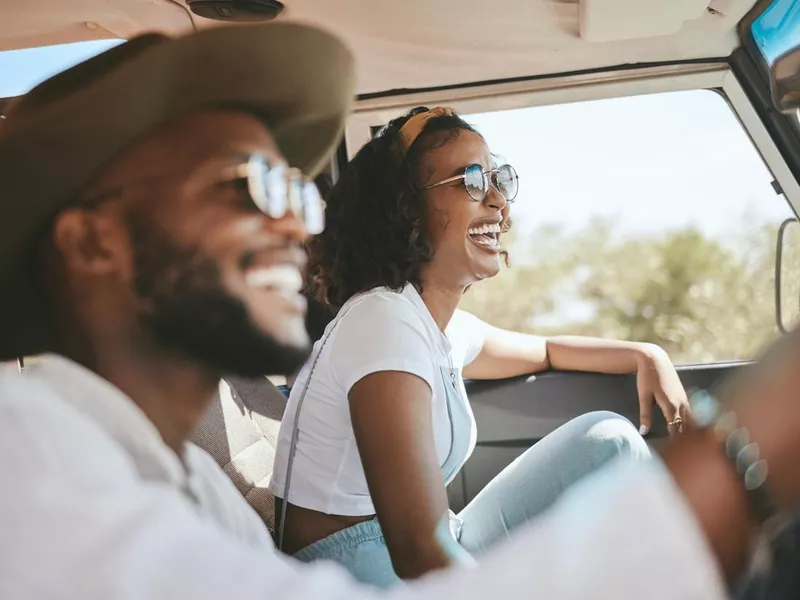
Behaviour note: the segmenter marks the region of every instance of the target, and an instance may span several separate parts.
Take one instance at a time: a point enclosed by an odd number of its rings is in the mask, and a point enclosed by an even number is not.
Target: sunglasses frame
[[[324,230],[325,203],[322,199],[318,189],[299,169],[282,164],[272,166],[264,155],[254,153],[246,161],[232,167],[222,174],[220,181],[242,179],[247,179],[248,194],[256,207],[264,214],[273,219],[283,218],[288,211],[302,220],[309,235],[317,235]]]
[[[489,186],[493,186],[503,195],[499,188],[495,182],[495,176],[503,169],[508,167],[518,183],[519,177],[515,169],[510,164],[506,163],[495,168],[483,171],[481,165],[474,163],[466,166],[463,173],[424,187],[422,190],[425,191],[459,181],[462,181],[467,192],[471,199],[476,202],[482,202],[488,194],[489,190]],[[473,196],[466,184],[467,171],[474,167],[481,169],[481,173],[485,185],[485,189],[482,197],[478,199]],[[514,203],[519,190],[518,184],[513,198],[509,198],[503,197],[508,204]]]
[[[257,153],[242,158],[242,162],[223,169],[215,181],[221,183],[243,179],[247,181],[248,195],[255,206],[265,215],[273,219],[281,219],[290,209],[295,216],[301,219],[308,234],[316,235],[324,231],[324,214],[326,205],[313,181],[309,180],[299,169],[282,164],[272,166],[264,155]],[[173,179],[181,179],[186,176],[167,175],[98,192],[91,197],[80,202],[79,206],[85,209],[96,209],[104,203],[125,194],[126,190],[136,187],[157,185]],[[281,190],[275,190],[275,186],[280,186]]]

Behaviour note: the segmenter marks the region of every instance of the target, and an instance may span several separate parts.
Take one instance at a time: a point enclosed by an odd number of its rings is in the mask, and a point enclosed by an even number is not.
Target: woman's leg
[[[636,460],[650,458],[649,448],[634,426],[624,417],[608,411],[597,411],[577,417],[547,436],[524,453],[492,480],[458,516],[462,523],[458,542],[470,552],[479,554],[508,535],[510,531],[544,511],[569,487],[586,475],[598,469],[616,457],[623,456]]]

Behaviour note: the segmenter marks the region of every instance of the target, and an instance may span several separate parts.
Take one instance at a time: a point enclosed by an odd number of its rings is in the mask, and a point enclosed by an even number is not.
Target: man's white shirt
[[[116,387],[81,366],[59,356],[49,356],[23,373],[0,372],[0,599],[118,600],[220,600],[224,598],[336,599],[385,598],[403,600],[430,600],[452,597],[462,600],[497,599],[585,600],[589,598],[671,600],[713,600],[727,597],[722,577],[695,518],[666,470],[655,461],[649,465],[617,464],[575,486],[556,506],[479,560],[475,569],[452,568],[386,592],[357,584],[339,567],[330,563],[302,564],[277,552],[262,522],[213,459],[201,449],[187,442],[180,458],[168,447],[141,410]]]

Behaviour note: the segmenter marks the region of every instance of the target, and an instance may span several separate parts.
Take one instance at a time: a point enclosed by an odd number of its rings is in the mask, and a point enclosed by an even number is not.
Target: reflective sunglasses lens
[[[281,166],[270,169],[264,176],[265,185],[265,191],[267,198],[267,207],[266,214],[272,218],[279,219],[285,215],[288,209],[289,195],[289,191],[286,173],[286,167]]]
[[[264,180],[265,176],[269,169],[265,159],[259,155],[255,155],[250,157],[247,164],[247,180],[249,196],[260,211],[266,214],[268,201],[266,194],[266,184]]]
[[[515,170],[510,165],[506,164],[499,167],[495,175],[495,185],[507,202],[513,202],[516,197],[518,192],[519,182],[518,176]]]
[[[290,168],[286,174],[287,179],[288,201],[288,207],[294,215],[300,217],[303,211],[302,198],[302,189],[304,184],[301,172],[295,168]]]
[[[464,174],[464,184],[468,193],[473,200],[479,202],[483,200],[488,190],[486,177],[484,176],[483,169],[480,165],[474,164],[466,167]]]
[[[287,191],[285,177],[285,168],[281,167],[272,168],[264,157],[260,155],[254,155],[248,162],[248,190],[253,201],[259,210],[271,218],[280,218],[286,213]]]
[[[301,192],[304,224],[309,235],[319,235],[324,229],[325,220],[324,213],[324,204],[317,188],[313,183],[306,183],[303,187]]]
[[[321,233],[324,228],[324,203],[315,184],[306,181],[299,170],[282,165],[271,167],[263,156],[255,155],[248,162],[248,185],[250,196],[258,208],[270,218],[277,219],[284,217],[289,210],[304,221],[304,226],[309,234],[314,235]]]

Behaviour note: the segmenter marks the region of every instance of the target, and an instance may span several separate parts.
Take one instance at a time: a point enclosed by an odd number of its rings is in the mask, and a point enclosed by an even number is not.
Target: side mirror
[[[770,85],[773,102],[780,112],[786,114],[796,114],[800,106],[800,48],[795,48],[782,55],[775,60],[770,69]]]
[[[781,333],[786,334],[799,319],[800,315],[800,221],[794,217],[784,221],[779,228],[777,239],[774,284],[775,282],[775,313],[777,327]]]

